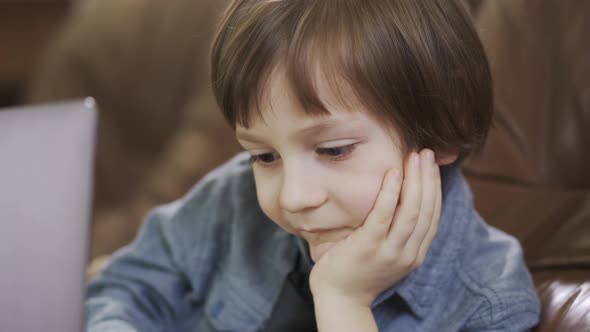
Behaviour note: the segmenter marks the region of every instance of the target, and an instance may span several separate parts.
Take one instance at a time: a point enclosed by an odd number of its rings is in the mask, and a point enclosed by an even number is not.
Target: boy
[[[453,1],[368,0],[234,0],[225,14],[212,51],[212,82],[217,101],[246,151],[205,177],[186,197],[153,211],[134,242],[114,256],[109,266],[90,284],[88,296],[88,328],[92,331],[284,331],[292,330],[355,331],[524,331],[535,326],[539,318],[539,303],[517,240],[485,224],[474,210],[470,192],[459,170],[460,161],[483,144],[491,121],[493,108],[490,73],[483,49],[464,9]]]

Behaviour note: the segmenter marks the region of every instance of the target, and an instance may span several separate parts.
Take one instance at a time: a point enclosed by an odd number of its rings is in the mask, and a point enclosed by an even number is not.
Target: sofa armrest
[[[476,208],[488,223],[518,238],[522,243],[527,264],[531,270],[537,291],[542,302],[542,314],[541,321],[536,331],[590,331],[590,240],[590,192],[581,190],[569,190],[561,188],[516,184],[466,171],[467,178],[473,190]]]
[[[557,269],[541,269],[532,271],[537,291],[541,299],[542,307],[542,312],[541,321],[536,331],[539,332],[562,331],[590,331],[590,269],[573,269],[569,270]]]

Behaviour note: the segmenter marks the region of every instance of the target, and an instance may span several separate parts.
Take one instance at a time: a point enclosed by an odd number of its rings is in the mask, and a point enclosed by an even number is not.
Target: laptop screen
[[[93,165],[97,116],[93,99],[89,98],[84,100],[55,104],[24,107],[0,110],[0,267],[0,331],[80,331],[83,326],[84,272],[88,256],[92,195]]]

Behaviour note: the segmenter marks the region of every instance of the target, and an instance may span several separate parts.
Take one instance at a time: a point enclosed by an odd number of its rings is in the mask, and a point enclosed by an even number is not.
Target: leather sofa
[[[483,151],[465,164],[464,170],[473,188],[478,209],[487,221],[520,239],[543,304],[543,316],[537,331],[590,331],[590,147],[590,42],[590,2],[571,0],[465,0],[473,9],[476,22],[489,56],[495,83],[497,113],[496,124]],[[178,0],[173,2],[101,0],[95,1],[68,22],[54,48],[48,54],[31,93],[31,100],[42,101],[94,94],[102,105],[102,126],[99,131],[97,210],[93,238],[93,257],[104,255],[131,240],[143,213],[152,205],[174,198],[209,169],[234,153],[238,148],[228,138],[231,134],[218,115],[207,87],[206,58],[213,20],[220,12],[223,2]],[[106,259],[96,258],[90,270],[93,274]],[[173,93],[175,98],[158,101],[155,97]]]
[[[496,123],[481,154],[469,160],[464,169],[472,186],[477,208],[488,222],[518,237],[523,244],[526,260],[532,272],[543,306],[542,319],[537,331],[590,331],[590,42],[590,2],[567,0],[493,0],[482,2],[477,15],[478,28],[492,67],[497,112]]]
[[[219,112],[209,88],[208,53],[216,21],[225,5],[226,0],[206,1],[181,0],[169,1],[146,0],[134,1],[108,0],[82,0],[65,22],[57,37],[43,55],[39,68],[28,90],[28,101],[35,103],[80,97],[90,95],[95,97],[100,108],[96,159],[94,223],[92,229],[91,258],[107,255],[130,241],[133,237],[145,215],[153,206],[173,200],[183,194],[204,174],[240,150],[230,129]]]

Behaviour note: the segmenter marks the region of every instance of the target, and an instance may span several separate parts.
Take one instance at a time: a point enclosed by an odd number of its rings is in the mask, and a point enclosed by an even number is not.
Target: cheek
[[[290,225],[283,221],[282,215],[278,200],[279,194],[276,185],[273,185],[272,181],[255,176],[256,180],[256,184],[257,198],[260,206],[262,210],[266,215],[269,218],[276,224],[288,232],[294,231]]]
[[[403,169],[401,161],[397,154],[391,154],[389,158],[377,159],[373,158],[370,163],[353,173],[349,173],[347,182],[343,180],[338,182],[338,190],[334,193],[338,198],[340,206],[344,209],[351,218],[351,226],[358,227],[362,225],[371,211],[380,192],[384,176],[388,169],[394,167],[402,171],[403,175]],[[373,155],[379,155],[376,151]]]
[[[351,227],[357,228],[363,224],[372,208],[380,190],[382,179],[382,174],[369,174],[371,175],[358,176],[352,181],[348,181],[340,186],[339,195],[341,204],[351,218]]]

